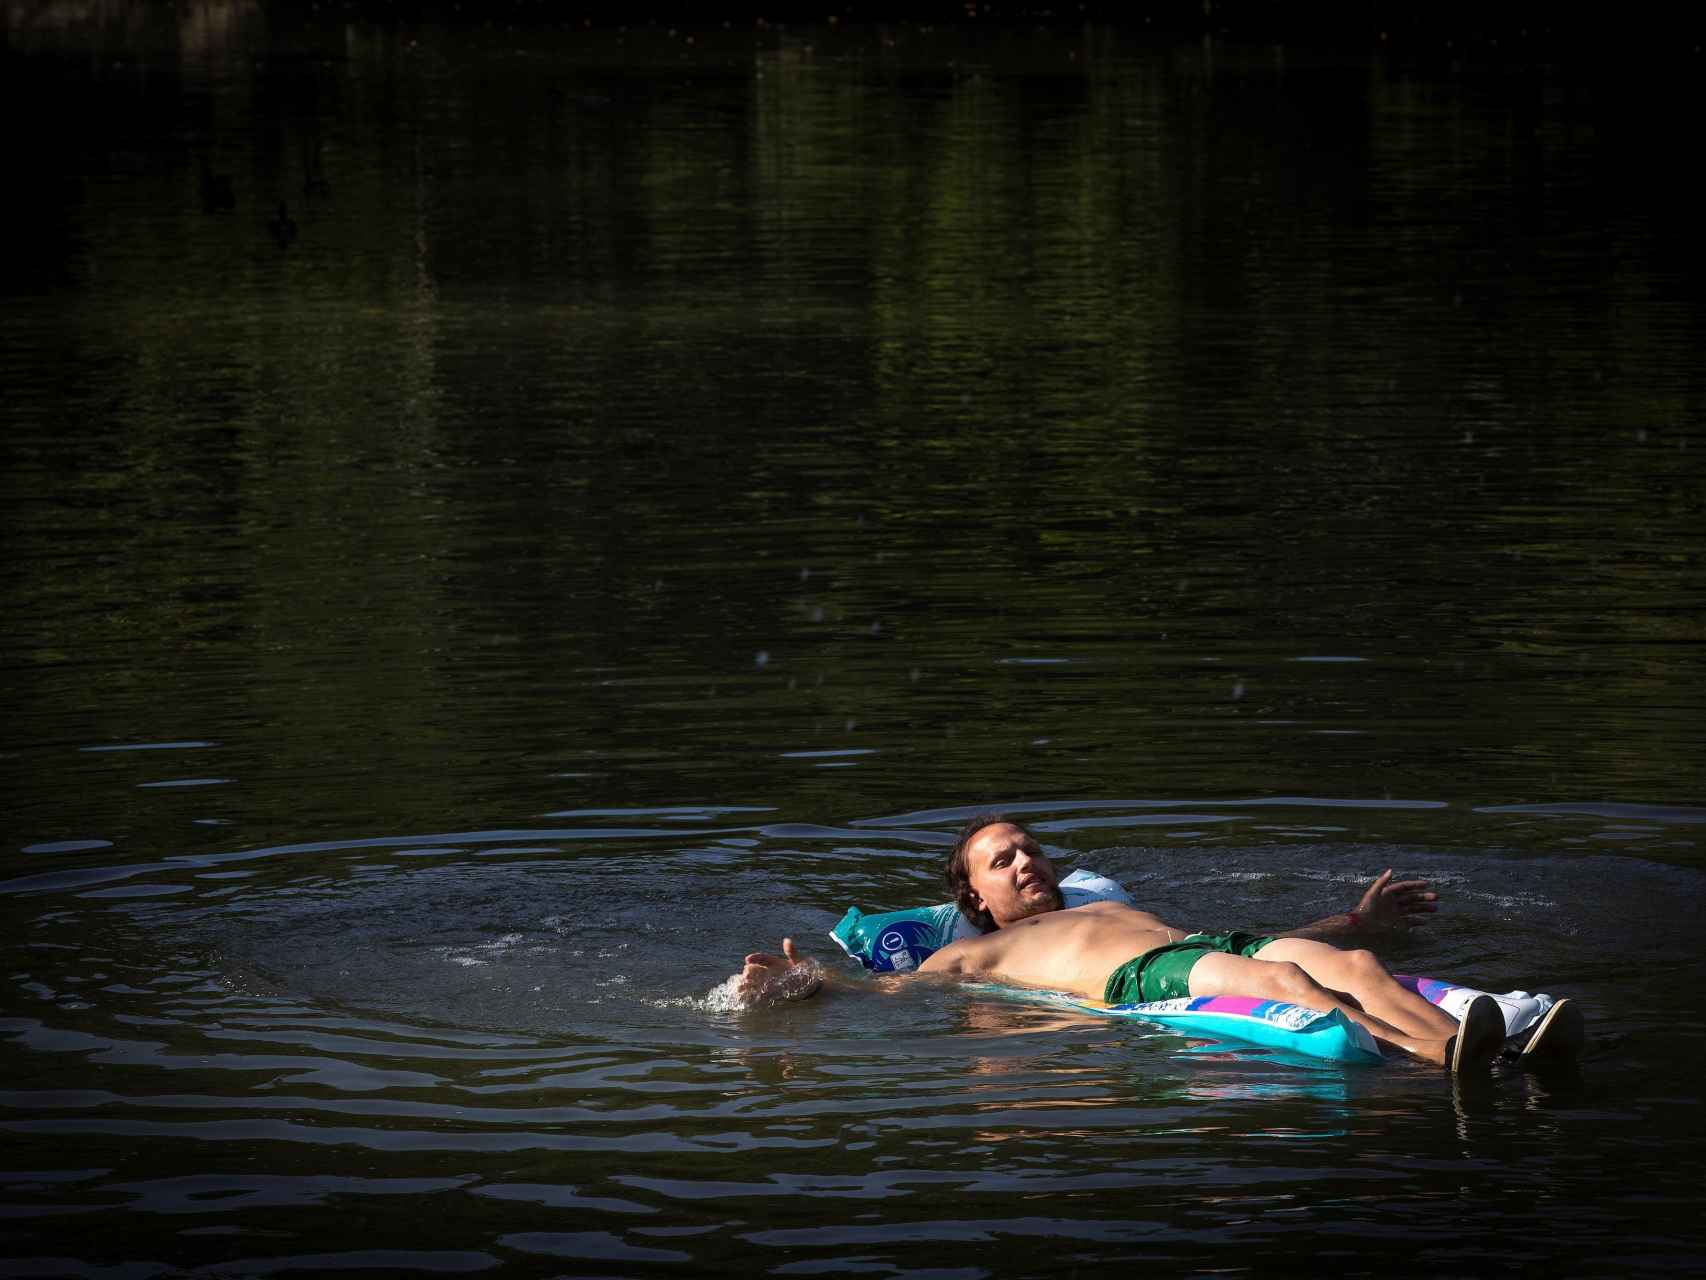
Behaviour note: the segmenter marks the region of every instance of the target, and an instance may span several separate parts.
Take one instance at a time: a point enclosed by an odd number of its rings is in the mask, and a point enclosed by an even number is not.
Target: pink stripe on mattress
[[[1431,978],[1398,974],[1394,974],[1394,979],[1401,985],[1418,994],[1432,1003],[1438,1005],[1450,991],[1456,989],[1455,984]]]
[[[1198,1011],[1217,1012],[1233,1014],[1250,1015],[1261,1005],[1268,1002],[1264,999],[1223,995],[1221,996],[1203,997],[1193,1002],[1192,1008]]]

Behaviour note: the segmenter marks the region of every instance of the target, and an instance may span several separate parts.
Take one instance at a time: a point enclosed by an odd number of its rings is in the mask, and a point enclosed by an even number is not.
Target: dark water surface
[[[294,18],[262,7],[11,7],[4,28],[10,114],[59,105],[53,128],[22,131],[18,235],[0,328],[4,649],[0,1229],[6,1274],[116,1276],[460,1272],[936,1276],[1212,1271],[1673,1273],[1700,1267],[1706,879],[1706,345],[1688,157],[1653,122],[1665,85],[1606,82],[1537,60],[1467,61],[1152,41],[1091,29],[596,32]],[[1387,865],[1438,883],[1445,913],[1385,952],[1408,971],[1578,996],[1596,1033],[1579,1075],[1542,1079],[1508,1067],[1460,1088],[1411,1063],[1337,1070],[937,988],[740,1014],[706,997],[746,951],[790,931],[827,962],[839,913],[937,901],[941,848],[964,812],[992,802],[1023,810],[1063,861],[1117,877],[1170,920],[1278,927],[1344,908]]]

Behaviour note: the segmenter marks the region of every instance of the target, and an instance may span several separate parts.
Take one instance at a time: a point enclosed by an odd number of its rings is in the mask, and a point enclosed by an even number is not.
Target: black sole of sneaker
[[[1491,996],[1481,995],[1471,1002],[1460,1018],[1458,1033],[1451,1038],[1448,1066],[1454,1075],[1487,1068],[1503,1044],[1505,1027],[1502,1009]]]
[[[1519,1058],[1521,1065],[1532,1067],[1542,1067],[1576,1059],[1585,1043],[1586,1039],[1585,1019],[1579,1007],[1567,998],[1555,1002],[1537,1024]]]

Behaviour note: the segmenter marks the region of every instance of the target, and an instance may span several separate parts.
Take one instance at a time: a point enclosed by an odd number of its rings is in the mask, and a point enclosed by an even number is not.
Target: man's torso
[[[983,978],[1015,984],[1069,991],[1095,999],[1101,998],[1110,972],[1132,958],[1183,936],[1152,914],[1113,902],[1099,902],[1068,910],[1059,910],[1029,917],[988,934],[955,943],[927,959],[920,969]]]

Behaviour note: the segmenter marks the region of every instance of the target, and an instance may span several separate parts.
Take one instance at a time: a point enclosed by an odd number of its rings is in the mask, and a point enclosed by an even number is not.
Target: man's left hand
[[[1425,923],[1429,916],[1437,911],[1437,895],[1426,880],[1393,881],[1393,869],[1388,869],[1375,879],[1356,906],[1355,913],[1362,925],[1371,931],[1390,932],[1406,930]]]

